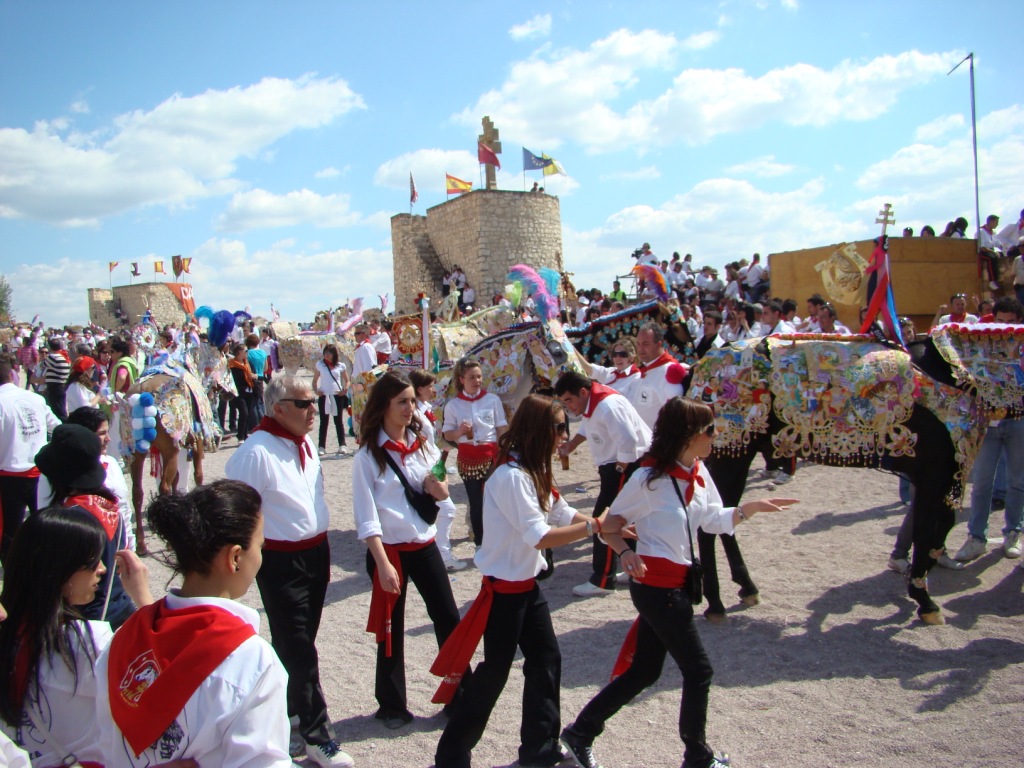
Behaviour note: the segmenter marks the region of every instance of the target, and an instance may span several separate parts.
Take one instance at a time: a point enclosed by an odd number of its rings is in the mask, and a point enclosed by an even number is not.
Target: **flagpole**
[[[969,61],[970,97],[971,101],[972,133],[974,172],[975,211],[976,217],[976,240],[979,236],[981,224],[980,219],[980,207],[979,184],[977,139],[975,87],[974,66],[974,54],[971,52],[946,75],[954,73],[964,61]]]

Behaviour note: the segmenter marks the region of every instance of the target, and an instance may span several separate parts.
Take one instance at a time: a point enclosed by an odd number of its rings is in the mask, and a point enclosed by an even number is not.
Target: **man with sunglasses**
[[[931,325],[935,326],[949,323],[972,324],[979,322],[978,316],[967,312],[967,299],[966,294],[960,293],[951,296],[949,304],[941,304]]]
[[[307,756],[318,766],[353,766],[352,758],[340,749],[328,730],[327,708],[319,677],[318,654],[315,643],[323,609],[330,572],[330,554],[327,538],[329,512],[325,498],[323,473],[316,448],[309,436],[317,417],[317,399],[308,382],[288,375],[272,379],[265,389],[264,400],[267,414],[224,466],[227,478],[247,483],[261,494],[265,537],[263,562],[256,579],[271,630],[271,642],[288,673],[288,711],[297,717]]]
[[[592,458],[599,474],[600,488],[593,512],[593,517],[599,517],[614,501],[626,477],[634,470],[650,444],[652,433],[627,398],[610,388],[571,370],[562,375],[555,384],[555,394],[570,412],[583,418],[577,434],[558,449],[559,455],[566,457],[584,441],[589,441]],[[610,594],[615,587],[618,570],[618,557],[598,536],[593,535],[592,575],[587,582],[573,588],[573,595],[583,597]]]

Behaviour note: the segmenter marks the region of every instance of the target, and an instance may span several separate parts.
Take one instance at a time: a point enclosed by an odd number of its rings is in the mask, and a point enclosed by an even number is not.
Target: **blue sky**
[[[522,190],[521,146],[557,157],[570,176],[546,178],[547,190],[561,197],[565,262],[578,285],[609,287],[613,275],[630,267],[629,253],[646,239],[665,259],[676,249],[702,264],[873,236],[875,213],[884,201],[894,204],[898,226],[943,225],[959,214],[974,222],[969,86],[966,68],[946,74],[969,51],[975,52],[982,211],[1013,221],[1024,204],[1024,105],[1019,48],[1024,3],[755,1],[691,2],[345,3],[337,2],[21,3],[0,1],[0,270],[13,286],[16,315],[56,324],[87,320],[86,287],[108,285],[108,261],[120,261],[113,283],[128,282],[128,262],[139,261],[147,277],[156,258],[193,257],[191,278],[198,302],[268,315],[271,301],[290,319],[309,320],[316,310],[362,295],[375,306],[378,294],[393,293],[389,218],[408,209],[408,176],[413,172],[420,194],[417,213],[444,201],[444,172],[478,181],[475,146],[482,116],[491,115],[504,145],[499,187]]]

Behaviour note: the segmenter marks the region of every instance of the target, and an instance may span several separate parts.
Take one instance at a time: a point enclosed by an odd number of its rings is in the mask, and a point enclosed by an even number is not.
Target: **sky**
[[[139,262],[143,279],[152,279],[154,261],[192,257],[190,280],[199,304],[269,316],[272,302],[287,320],[310,321],[316,311],[362,296],[371,307],[393,291],[390,216],[409,211],[409,174],[419,189],[418,215],[445,201],[444,173],[480,184],[475,145],[485,114],[496,123],[503,147],[498,188],[520,190],[538,180],[560,198],[565,266],[578,286],[609,288],[632,264],[629,254],[647,240],[659,257],[691,252],[697,265],[873,237],[878,208],[891,202],[898,227],[942,226],[959,215],[975,220],[968,64],[946,74],[969,53],[974,53],[981,212],[1013,222],[1024,205],[1024,98],[1019,48],[1024,2],[798,0],[474,2],[68,2],[0,0],[0,271],[12,285],[15,316],[56,325],[88,320],[86,288],[128,283],[130,262]],[[523,147],[558,159],[568,176],[522,175]]]

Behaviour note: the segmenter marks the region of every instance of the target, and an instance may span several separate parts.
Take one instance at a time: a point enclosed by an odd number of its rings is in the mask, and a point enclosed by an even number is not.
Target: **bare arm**
[[[588,530],[588,522],[595,533],[602,530],[607,511],[597,518],[578,513],[574,515],[572,523],[566,526],[550,529],[538,542],[534,547],[539,550],[560,546],[587,538],[590,534]]]
[[[365,540],[376,565],[377,575],[384,590],[391,593],[399,594],[401,590],[401,583],[397,571],[388,559],[380,536],[370,536]]]

